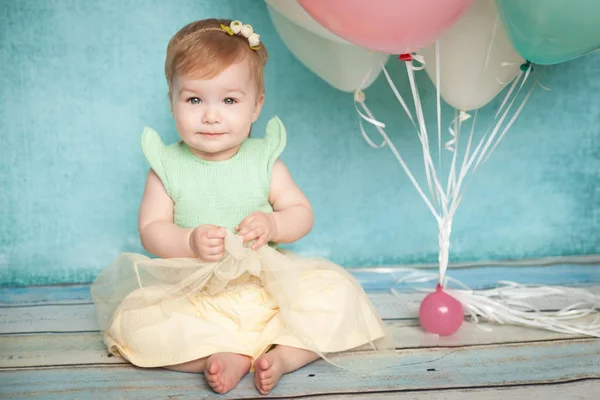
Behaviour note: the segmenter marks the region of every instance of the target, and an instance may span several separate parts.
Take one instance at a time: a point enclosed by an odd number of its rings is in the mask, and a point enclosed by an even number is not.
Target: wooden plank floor
[[[368,290],[369,295],[394,335],[398,356],[394,367],[368,375],[345,372],[319,361],[284,377],[269,398],[352,399],[522,399],[600,399],[600,340],[591,338],[512,326],[466,323],[456,335],[443,338],[423,333],[416,319],[416,311],[423,294],[405,291],[398,297],[382,290]],[[0,294],[0,399],[204,399],[261,398],[254,388],[252,375],[246,376],[235,390],[224,396],[213,394],[199,375],[178,373],[159,369],[138,369],[118,357],[108,357],[97,329],[87,285],[70,285],[1,289]],[[513,268],[509,265],[489,267],[468,268],[450,272],[473,288],[491,287],[498,278],[519,281],[523,270],[537,269],[537,283],[583,285],[600,294],[600,263],[537,265]],[[396,276],[393,269],[381,274],[357,269],[356,274],[365,287],[382,288]],[[536,300],[541,309],[557,309],[569,302],[545,298]],[[348,359],[362,356],[348,353]]]

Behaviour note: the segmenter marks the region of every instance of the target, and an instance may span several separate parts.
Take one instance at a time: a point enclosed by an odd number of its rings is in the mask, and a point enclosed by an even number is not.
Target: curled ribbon
[[[471,118],[471,115],[464,111],[460,111],[459,115],[455,118],[451,122],[448,129],[450,134],[452,138],[444,144],[444,148],[452,153],[456,150],[454,146],[456,145],[457,141],[457,132],[452,128],[457,122],[460,124],[465,121]]]

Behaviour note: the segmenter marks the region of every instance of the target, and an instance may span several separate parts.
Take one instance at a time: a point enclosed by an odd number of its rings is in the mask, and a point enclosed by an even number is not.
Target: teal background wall
[[[278,113],[289,129],[289,144],[282,158],[315,207],[316,224],[312,234],[291,247],[303,253],[325,256],[348,267],[436,261],[437,240],[434,220],[388,149],[372,150],[361,137],[351,95],[334,90],[300,64],[277,37],[262,0],[229,0],[225,1],[169,0],[90,1],[79,0],[0,0],[0,285],[14,285],[89,281],[121,251],[142,251],[137,232],[137,212],[148,167],[138,145],[143,126],[153,126],[169,143],[177,138],[168,109],[167,89],[162,70],[167,41],[180,27],[193,20],[215,16],[240,19],[253,25],[272,55],[266,72],[267,101],[254,132],[261,132],[269,118]],[[507,138],[472,179],[453,226],[451,260],[467,261],[600,253],[600,56],[599,52],[553,67],[536,67],[536,72],[552,91],[536,90]],[[414,133],[382,78],[366,91],[370,108],[389,125],[388,132],[422,183],[422,154]],[[425,106],[433,111],[436,96],[424,71],[417,80],[424,92]],[[393,59],[388,66],[403,93],[409,94],[403,66]],[[489,122],[499,102],[495,101],[480,114],[479,120]]]

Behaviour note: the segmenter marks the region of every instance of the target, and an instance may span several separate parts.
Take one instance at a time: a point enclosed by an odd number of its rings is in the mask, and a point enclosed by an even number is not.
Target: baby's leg
[[[179,364],[171,365],[163,367],[170,370],[181,372],[192,373],[204,373],[207,357],[199,359]]]
[[[277,345],[274,349],[260,356],[255,363],[255,383],[258,390],[261,394],[268,394],[278,382],[282,375],[296,370],[320,358],[317,354],[310,351],[289,346]]]
[[[184,372],[203,373],[207,382],[215,392],[222,394],[226,393],[235,388],[243,376],[247,374],[251,365],[250,357],[234,353],[217,353],[207,357],[176,365],[166,366],[167,369]]]

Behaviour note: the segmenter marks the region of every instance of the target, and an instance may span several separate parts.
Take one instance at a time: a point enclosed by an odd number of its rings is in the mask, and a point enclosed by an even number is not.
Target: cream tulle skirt
[[[384,325],[360,285],[345,269],[325,260],[300,257],[293,253],[276,250],[266,246],[256,251],[246,248],[237,236],[230,234],[225,241],[226,255],[219,263],[204,263],[194,259],[152,259],[138,254],[124,253],[100,274],[91,289],[99,325],[104,334],[105,343],[112,354],[122,356],[139,367],[157,367],[183,363],[221,352],[239,353],[255,359],[274,345],[286,345],[313,351],[331,363],[343,367],[360,369],[354,358],[344,358],[343,353],[349,350],[369,350],[370,358],[376,353],[395,352],[391,339],[385,332]]]

